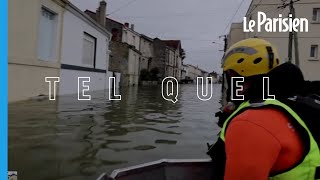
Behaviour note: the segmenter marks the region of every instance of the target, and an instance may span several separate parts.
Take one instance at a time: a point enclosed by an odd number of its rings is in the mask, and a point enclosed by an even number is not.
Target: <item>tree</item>
[[[180,56],[183,61],[186,57],[186,54],[184,49],[182,47],[180,51]]]
[[[153,81],[157,81],[158,79],[158,75],[160,71],[159,70],[156,66],[154,69],[153,67],[150,71],[151,78]]]
[[[149,81],[151,78],[150,72],[148,70],[144,69],[143,68],[140,72],[140,80],[143,81]]]

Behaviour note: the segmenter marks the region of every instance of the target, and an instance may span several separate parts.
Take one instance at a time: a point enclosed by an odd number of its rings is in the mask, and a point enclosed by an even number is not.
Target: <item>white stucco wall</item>
[[[139,59],[139,54],[136,52],[132,50],[129,50],[128,67],[129,82],[129,86],[134,85],[138,85],[139,77]]]
[[[152,42],[149,41],[143,38],[141,38],[140,43],[140,50],[141,52],[144,57],[152,57],[153,55],[153,49]]]
[[[107,36],[78,17],[73,14],[69,11],[64,12],[63,38],[62,43],[62,58],[61,63],[66,64],[80,66],[86,66],[82,64],[82,51],[84,32],[89,34],[97,39],[96,56],[96,69],[108,69],[107,66],[109,63],[109,53],[108,51],[109,41]]]
[[[176,60],[176,69],[177,73],[176,76],[178,80],[181,80],[182,78],[181,72],[182,68],[182,60],[179,54],[179,51],[176,51],[175,56],[177,57]]]
[[[181,69],[184,71],[181,71],[181,80],[186,79],[188,69],[187,66],[183,65],[181,65]]]
[[[197,67],[196,67],[192,65],[186,65],[187,67],[187,72],[186,76],[187,76],[194,80],[198,77],[203,77],[203,75],[202,70]]]
[[[91,91],[95,91],[109,89],[109,77],[112,77],[112,73],[108,72],[107,74],[103,73],[96,73],[84,71],[61,69],[60,78],[59,95],[76,94],[78,93],[78,77],[90,77],[90,83],[85,83],[85,85],[89,85],[90,92]]]
[[[61,63],[64,64],[82,67],[88,67],[103,70],[108,70],[109,58],[109,49],[108,51],[109,38],[107,34],[98,28],[94,24],[80,16],[74,14],[72,10],[67,10],[64,14],[63,36],[62,45],[62,58]],[[109,88],[109,77],[112,76],[111,72],[96,72],[75,70],[65,69],[61,69],[60,76],[60,80],[59,95],[74,94],[78,94],[78,77],[90,77],[90,83],[86,83],[90,85],[90,91],[103,90]],[[84,32],[85,32],[96,38],[96,57],[95,61],[96,63],[95,67],[82,64],[82,53]]]
[[[133,46],[138,50],[140,50],[140,36],[139,34],[132,31],[131,29],[124,27],[123,30],[122,36],[123,36],[122,38],[123,42],[127,43]],[[135,37],[133,41],[133,36]]]
[[[181,76],[181,80],[187,79],[186,78],[186,72],[184,71],[182,71]]]
[[[187,72],[186,76],[187,76],[191,79],[195,79],[195,68],[193,66],[187,65]]]
[[[148,59],[153,58],[153,43],[142,36],[141,35],[140,42],[140,47],[141,57],[140,66],[140,70],[145,69],[149,70],[148,69],[148,64],[150,60]]]

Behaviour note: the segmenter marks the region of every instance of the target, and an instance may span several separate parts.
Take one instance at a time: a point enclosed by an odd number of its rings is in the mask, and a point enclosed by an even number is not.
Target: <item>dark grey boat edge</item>
[[[99,176],[97,180],[151,180],[149,179],[156,180],[162,180],[173,179],[177,180],[181,179],[182,180],[201,179],[206,180],[212,179],[213,176],[211,159],[162,159],[160,160],[146,163],[138,165],[125,168],[117,169],[112,172],[109,177],[105,172]]]

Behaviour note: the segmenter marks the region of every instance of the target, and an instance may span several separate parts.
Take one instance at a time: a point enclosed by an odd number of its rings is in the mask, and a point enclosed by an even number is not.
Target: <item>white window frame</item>
[[[318,57],[319,50],[319,46],[317,45],[311,45],[310,52],[310,59],[313,60],[318,60],[319,56]],[[311,54],[313,47],[314,49],[314,56],[311,56]]]
[[[38,37],[37,44],[37,55],[39,60],[50,62],[57,62],[57,52],[58,32],[58,13],[55,12],[48,8],[44,6],[41,6],[40,11],[39,18]],[[47,29],[43,29],[45,24],[44,25],[43,13],[47,13],[47,14],[52,16],[53,18],[52,24],[53,28],[49,29],[53,31],[51,31],[49,39],[52,41],[50,42],[47,38],[44,41],[42,36],[44,34],[41,34],[49,31]],[[48,51],[47,54],[43,54],[40,52],[45,52],[43,51]],[[42,48],[49,48],[49,50],[45,49]],[[51,16],[50,19],[51,21]],[[46,44],[49,43],[51,44]]]
[[[128,42],[127,38],[128,40],[128,34],[126,30],[124,30],[123,33],[123,42],[127,43]]]
[[[320,23],[320,7],[318,8],[313,8],[312,15],[312,21],[315,23]]]
[[[136,36],[134,35],[132,35],[132,41],[133,45],[137,50],[136,45]]]
[[[96,52],[97,38],[96,38],[88,33],[86,32],[83,33],[82,49],[82,53],[81,64],[84,66],[92,68],[95,68],[96,54]],[[86,63],[85,62],[84,57],[85,59],[84,50],[84,45],[85,41],[91,42],[93,45],[93,50],[91,60],[92,60],[92,64]]]

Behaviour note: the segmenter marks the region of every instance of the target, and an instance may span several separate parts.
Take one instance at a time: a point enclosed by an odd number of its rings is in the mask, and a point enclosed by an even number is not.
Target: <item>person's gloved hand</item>
[[[229,102],[224,106],[223,111],[224,112],[231,114],[236,108],[236,106],[233,102]]]

